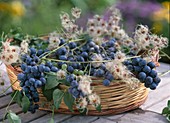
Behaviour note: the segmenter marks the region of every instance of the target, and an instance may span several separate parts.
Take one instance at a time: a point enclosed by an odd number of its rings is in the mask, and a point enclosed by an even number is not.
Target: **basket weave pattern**
[[[144,87],[144,86],[141,82],[140,84],[137,88],[133,89],[130,89],[125,82],[121,81],[112,82],[109,87],[104,86],[101,82],[96,82],[94,81],[99,81],[99,79],[95,79],[97,80],[93,80],[93,82],[91,86],[94,88],[94,92],[96,92],[96,94],[100,96],[101,100],[102,111],[100,112],[96,111],[96,110],[93,106],[89,105],[88,108],[88,115],[101,115],[112,114],[116,114],[131,110],[137,108],[144,103],[147,97],[148,93],[148,89]],[[16,82],[17,78],[17,74],[22,71],[17,70],[19,69],[14,69],[12,66],[7,66],[7,70],[12,86],[13,90],[20,90],[21,88],[19,84],[19,81]],[[40,105],[40,109],[43,110],[51,111],[50,105],[51,107],[52,102],[48,102],[47,100],[43,95],[41,89],[38,90],[39,94],[40,100],[38,104]],[[74,112],[70,112],[66,105],[65,105],[63,101],[62,102],[59,109],[56,111],[54,112],[58,112],[68,114],[79,114],[79,111],[74,108],[75,110]]]

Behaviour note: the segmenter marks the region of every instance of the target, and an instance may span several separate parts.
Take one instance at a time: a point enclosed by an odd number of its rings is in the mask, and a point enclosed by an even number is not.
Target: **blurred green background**
[[[117,6],[121,10],[123,17],[124,27],[130,35],[133,32],[136,24],[147,24],[151,28],[154,33],[160,34],[170,39],[170,30],[169,32],[170,22],[169,18],[170,9],[169,11],[170,4],[169,0],[0,0],[0,35],[3,32],[7,33],[11,29],[17,28],[21,28],[24,33],[38,35],[42,34],[46,34],[55,30],[61,27],[60,24],[59,14],[63,11],[70,13],[71,8],[76,6],[82,9],[82,17],[78,23],[83,27],[85,27],[85,23],[88,17],[90,17],[95,14],[104,14],[110,6]],[[170,46],[163,51],[170,55]],[[170,63],[169,59],[163,58],[163,61]]]

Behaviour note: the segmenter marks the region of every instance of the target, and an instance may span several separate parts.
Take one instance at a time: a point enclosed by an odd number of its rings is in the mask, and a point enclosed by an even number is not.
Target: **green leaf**
[[[18,116],[14,113],[11,111],[9,111],[7,115],[7,120],[8,118],[9,123],[21,123],[21,119],[18,117],[20,116]]]
[[[87,108],[83,108],[85,109],[79,109],[80,114],[85,115],[87,115]]]
[[[44,96],[45,96],[48,101],[51,101],[53,98],[53,93],[55,89],[56,88],[48,89],[50,90],[45,90],[45,86],[42,87],[42,92]]]
[[[18,91],[14,91],[11,95],[11,97],[13,97],[15,98],[13,99],[14,101],[15,102],[21,106],[22,98],[22,93],[21,95],[20,91],[16,90]],[[15,96],[16,97],[14,97],[14,96]]]
[[[64,103],[67,105],[71,112],[75,112],[73,110],[73,107],[75,99],[68,91],[64,94]]]
[[[52,117],[48,123],[54,123],[54,119]]]
[[[162,110],[162,114],[166,114],[170,113],[170,111],[168,107],[166,107]]]
[[[168,100],[168,104],[167,105],[169,109],[170,107],[170,100]]]
[[[53,99],[55,108],[58,109],[61,103],[62,99],[64,95],[64,92],[58,89],[55,89],[53,93]]]
[[[25,94],[24,97],[22,99],[22,104],[21,102],[22,110],[25,114],[27,112],[30,105],[30,102],[27,96]]]
[[[170,123],[170,115],[169,116],[168,114],[167,119]]]
[[[101,112],[101,105],[100,104],[96,106],[96,110],[100,112]]]
[[[45,90],[51,89],[59,85],[61,82],[57,80],[57,76],[55,75],[49,75],[48,73],[47,77],[47,81],[45,85]]]

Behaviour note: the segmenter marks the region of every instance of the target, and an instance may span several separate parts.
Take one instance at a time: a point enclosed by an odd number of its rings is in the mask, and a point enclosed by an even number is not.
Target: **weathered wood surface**
[[[170,74],[167,75],[163,77],[161,77],[162,81],[160,85],[158,86],[157,90],[151,91],[150,90],[149,95],[147,100],[140,108],[142,109],[139,109],[121,114],[117,115],[103,116],[84,116],[76,115],[78,116],[71,115],[59,114],[55,114],[54,118],[55,122],[56,123],[168,123],[166,119],[161,115],[160,114],[163,108],[164,107],[165,107],[167,102],[170,97]],[[42,111],[38,111],[34,114],[28,113],[26,114],[22,113],[21,109],[17,104],[13,103],[12,103],[9,109],[18,114],[22,120],[22,123],[48,123],[48,122],[51,117],[51,113],[50,112]],[[0,96],[0,123],[1,123],[5,113],[6,107],[12,98],[10,96],[11,90],[6,93],[6,95],[2,94]],[[158,68],[158,71],[162,72],[167,70],[170,69],[170,65],[165,64],[161,64],[161,68]],[[6,81],[6,86],[9,85],[8,81],[7,83]],[[6,121],[5,119],[5,123],[8,123],[7,119]],[[0,88],[0,93],[2,90],[2,88]]]

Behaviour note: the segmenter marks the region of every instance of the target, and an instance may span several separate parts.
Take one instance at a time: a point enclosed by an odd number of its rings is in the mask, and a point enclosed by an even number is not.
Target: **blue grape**
[[[134,71],[137,72],[141,72],[142,68],[139,66],[134,66]]]
[[[138,75],[139,80],[144,81],[146,78],[146,73],[142,72],[141,71]]]
[[[144,63],[141,61],[141,58],[133,58],[132,60],[132,64],[136,66],[140,65],[139,64],[139,62],[140,62]]]
[[[123,64],[127,66],[131,64],[130,61],[126,60],[128,61],[124,61]]]
[[[53,65],[50,61],[47,61],[45,65],[51,68]]]
[[[34,84],[35,87],[38,88],[42,86],[42,82],[40,80],[36,80]]]
[[[90,47],[94,47],[96,44],[94,42],[90,42],[89,45]]]
[[[140,65],[138,66],[145,66],[147,64],[146,61],[147,60],[142,60],[144,59],[140,60],[138,64]]]
[[[37,66],[33,66],[31,69],[31,72],[36,73],[38,72],[38,67]]]
[[[115,58],[115,54],[116,53],[112,52],[111,51],[110,56],[113,60]]]
[[[96,76],[100,77],[104,76],[104,72],[105,74],[104,70],[100,69],[99,68],[96,72]]]
[[[39,51],[38,49],[37,55],[39,56],[43,54],[44,52],[41,48]]]
[[[66,42],[64,39],[60,39],[60,45],[59,43],[60,47],[62,45]]]
[[[150,62],[147,64],[151,69],[155,68],[155,66],[154,62]]]
[[[33,78],[29,78],[29,82],[31,83],[35,83],[35,79]]]
[[[68,66],[67,69],[68,72],[73,73],[74,69],[72,66]]]
[[[112,74],[110,73],[108,74],[107,74],[105,78],[109,80],[110,81],[114,80],[114,78]]]
[[[77,47],[77,44],[75,42],[71,42],[68,44],[70,49],[73,49]]]
[[[129,65],[127,66],[128,70],[133,71],[134,69],[135,68],[131,65]]]
[[[67,60],[67,56],[65,55],[60,55],[59,58],[61,60],[65,60],[66,61]]]
[[[68,50],[64,47],[62,47],[56,51],[57,55],[65,55],[67,51]]]
[[[83,57],[81,56],[77,56],[77,61],[84,62],[85,61]]]
[[[45,72],[50,72],[50,68],[46,66],[44,69]]]
[[[28,57],[27,59],[26,57],[26,63],[29,64],[32,62],[32,58]]]
[[[154,82],[158,84],[158,82],[159,84],[161,80],[158,76],[154,78]]]
[[[40,64],[38,67],[38,68],[40,72],[44,72],[45,66],[44,64]]]
[[[46,84],[46,79],[43,77],[41,77],[40,80],[44,86],[45,82]]]
[[[66,76],[66,81],[71,83],[74,79],[74,75],[72,74]]]
[[[21,63],[21,68],[24,72],[25,70],[27,66],[27,65],[23,63],[22,65]]]
[[[157,86],[157,84],[153,83],[150,85],[150,89],[153,90],[155,90]]]
[[[75,80],[74,79],[71,83],[72,88],[73,87],[77,87],[78,86],[78,82]]]
[[[25,80],[25,74],[21,73],[19,74],[18,74],[17,78],[19,79],[17,80],[23,81],[21,80]]]
[[[110,85],[110,81],[108,79],[104,79],[106,80],[103,80],[103,85],[105,86],[109,86]]]
[[[151,72],[151,68],[148,66],[144,66],[143,71],[144,72],[148,74]]]
[[[78,88],[72,88],[71,91],[72,95],[77,98],[79,97],[79,93],[81,93],[76,89]]]
[[[57,72],[58,70],[58,68],[54,66],[52,66],[51,69],[52,72]]]
[[[30,47],[30,54],[36,54],[36,49],[32,47],[31,49]]]
[[[153,82],[153,78],[149,76],[147,76],[145,82],[146,84],[151,85]]]
[[[151,71],[149,75],[154,78],[157,76],[157,72],[155,70],[151,70]]]

